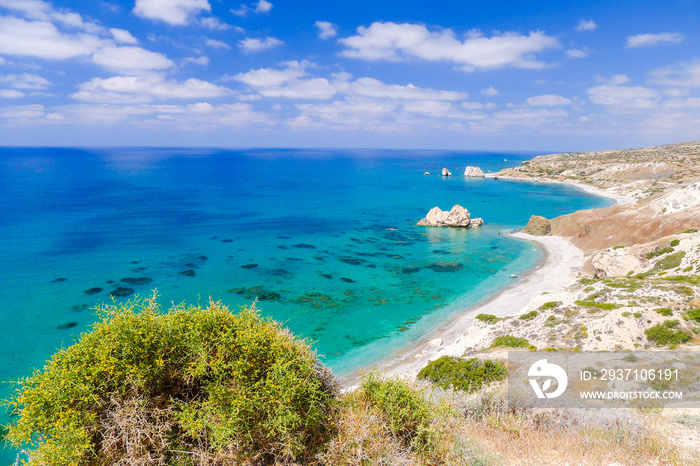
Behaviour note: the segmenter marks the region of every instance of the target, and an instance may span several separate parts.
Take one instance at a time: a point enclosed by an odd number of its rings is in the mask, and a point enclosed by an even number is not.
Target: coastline
[[[480,305],[465,309],[453,319],[429,334],[409,349],[364,370],[379,370],[387,376],[413,381],[422,367],[428,362],[444,356],[462,356],[479,341],[480,333],[474,326],[475,317],[480,314],[491,314],[501,318],[520,314],[533,305],[541,305],[548,301],[556,301],[559,294],[575,282],[584,265],[584,253],[569,240],[559,236],[534,236],[519,232],[507,235],[539,244],[544,252],[544,258],[515,284],[501,291]],[[567,183],[556,181],[534,181],[543,183],[547,182],[571,185],[588,193],[613,200],[615,205],[628,204],[636,201],[632,198],[611,193],[602,189],[578,183]],[[353,390],[361,377],[361,372],[356,372],[345,378],[345,390]],[[531,182],[533,181],[510,177],[502,177],[508,180]]]
[[[572,186],[593,195],[609,199],[615,202],[615,205],[622,205],[634,203],[636,200],[630,197],[609,192],[601,188],[595,187],[587,184],[564,181],[551,180],[529,179],[489,173],[484,176],[488,178],[493,178],[497,177],[500,179],[512,181],[518,181],[534,183],[563,184]]]

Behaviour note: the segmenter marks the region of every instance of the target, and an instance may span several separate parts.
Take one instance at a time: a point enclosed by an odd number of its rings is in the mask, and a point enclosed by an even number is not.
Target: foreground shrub
[[[661,346],[666,345],[677,345],[688,341],[692,338],[689,332],[676,328],[680,325],[678,320],[668,320],[660,324],[658,324],[650,328],[645,330],[645,334],[650,341],[652,341]]]
[[[154,297],[150,300],[105,306],[101,310],[101,319],[73,345],[59,351],[43,369],[20,381],[20,387],[9,402],[19,416],[9,427],[8,440],[15,445],[28,445],[31,463],[52,465],[135,464],[259,464],[277,461],[303,461],[313,456],[334,432],[335,383],[305,342],[295,338],[273,321],[260,317],[254,305],[235,314],[220,303],[210,302],[206,308],[177,306],[167,313],[160,313]]]
[[[507,370],[502,362],[489,360],[481,361],[476,358],[466,359],[455,358],[447,356],[444,356],[431,362],[418,373],[418,379],[426,379],[443,388],[453,387],[468,392],[474,392],[480,390],[483,385],[487,385],[494,381],[503,380],[507,375]]]
[[[436,441],[436,432],[431,427],[431,411],[430,406],[420,393],[404,382],[393,379],[382,379],[371,373],[362,383],[362,393],[368,404],[380,410],[384,416],[391,432],[401,443],[411,447],[423,456],[428,456],[433,452]]]

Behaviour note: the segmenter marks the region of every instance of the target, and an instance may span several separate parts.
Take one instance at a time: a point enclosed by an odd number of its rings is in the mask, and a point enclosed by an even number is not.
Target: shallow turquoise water
[[[323,360],[340,374],[389,355],[398,348],[406,346],[459,309],[484,299],[510,284],[509,274],[520,274],[533,267],[542,255],[534,245],[500,235],[525,224],[532,213],[552,217],[581,209],[605,206],[609,202],[565,186],[463,178],[465,165],[477,165],[489,172],[516,165],[534,154],[487,154],[447,152],[254,150],[227,151],[184,149],[30,149],[0,148],[0,299],[5,335],[0,341],[0,376],[4,381],[28,374],[32,367],[39,367],[60,345],[68,345],[96,319],[90,307],[109,300],[108,294],[118,288],[130,288],[143,296],[157,287],[163,307],[175,302],[215,299],[234,306],[251,303],[257,295],[262,312],[284,322],[296,333],[312,339]],[[484,228],[467,231],[418,227],[414,223],[435,205],[447,210],[457,202],[485,220]],[[131,284],[121,281],[126,278],[151,279],[149,283]],[[435,176],[445,166],[455,174],[450,178]],[[101,288],[92,295],[84,291]]]

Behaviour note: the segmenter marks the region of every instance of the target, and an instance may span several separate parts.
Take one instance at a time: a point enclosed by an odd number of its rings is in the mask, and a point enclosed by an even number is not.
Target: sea
[[[607,206],[612,202],[569,186],[463,177],[465,166],[479,166],[487,173],[514,166],[539,154],[449,151],[143,148],[0,148],[0,310],[3,336],[0,340],[0,379],[10,382],[41,368],[58,348],[70,345],[98,319],[94,308],[102,303],[148,297],[157,289],[159,303],[165,310],[175,303],[206,304],[211,298],[235,309],[256,302],[261,313],[278,321],[312,344],[322,361],[341,377],[402,352],[456,315],[514,284],[514,279],[536,266],[544,254],[536,244],[506,236],[525,225],[532,214],[553,217],[579,210]],[[415,226],[433,206],[448,210],[457,203],[485,221],[483,227],[469,230]],[[0,397],[5,398],[13,388],[11,383],[0,384]],[[453,172],[451,177],[439,176],[443,167]]]

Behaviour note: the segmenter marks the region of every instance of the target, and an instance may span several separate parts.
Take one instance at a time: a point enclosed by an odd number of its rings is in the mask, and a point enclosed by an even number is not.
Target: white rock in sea
[[[427,176],[428,175],[430,175],[430,172],[427,172],[427,171],[423,174]]]
[[[418,222],[418,225],[425,226],[434,226],[443,227],[441,226],[457,227],[472,228],[481,226],[483,223],[483,219],[479,218],[474,218],[472,219],[468,210],[457,204],[453,206],[450,211],[443,211],[438,207],[432,208],[425,217]]]
[[[451,176],[452,174],[447,168],[443,168],[442,171],[442,176]]]
[[[466,177],[484,177],[485,175],[483,171],[483,170],[478,167],[472,166],[467,166],[465,170],[464,175]]]

